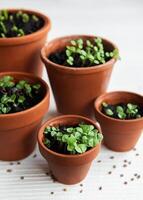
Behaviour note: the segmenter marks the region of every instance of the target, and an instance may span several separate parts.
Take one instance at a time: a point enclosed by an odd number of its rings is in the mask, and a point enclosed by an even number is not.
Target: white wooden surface
[[[120,49],[121,59],[115,66],[109,88],[109,90],[130,90],[143,94],[143,88],[143,32],[143,0],[56,0],[0,0],[0,9],[3,8],[15,7],[36,9],[50,15],[52,22],[52,29],[49,35],[49,39],[59,36],[70,34],[82,33],[89,34],[94,34],[106,37],[115,42]],[[134,150],[127,153],[115,153],[106,149],[103,147],[99,156],[92,166],[88,176],[83,182],[83,187],[79,184],[72,186],[66,186],[53,181],[49,176],[45,175],[48,170],[47,162],[42,158],[37,150],[29,157],[19,162],[15,162],[11,163],[7,162],[0,162],[0,200],[77,200],[87,200],[89,199],[104,200],[108,199],[113,200],[143,200],[143,190],[143,136],[138,143],[136,151]],[[55,115],[55,105],[52,96],[51,98],[50,110],[47,117]],[[127,163],[127,167],[123,167],[126,159],[130,164]],[[133,175],[136,173],[142,177],[137,178]],[[44,72],[44,78],[47,80],[46,72]],[[114,159],[109,158],[114,155]],[[112,168],[114,164],[117,168]],[[120,177],[121,173],[125,176]],[[36,152],[37,156],[33,157]],[[133,181],[129,180],[134,177]],[[24,176],[24,180],[20,178]],[[124,182],[128,182],[125,186]],[[102,190],[98,189],[102,186]]]

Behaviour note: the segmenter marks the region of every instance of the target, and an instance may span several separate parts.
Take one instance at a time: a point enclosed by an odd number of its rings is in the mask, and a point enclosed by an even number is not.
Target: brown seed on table
[[[139,174],[135,173],[134,176],[137,176]]]
[[[9,173],[13,171],[11,169],[7,169],[8,174]]]
[[[136,156],[139,156],[139,153],[136,153]]]
[[[136,148],[133,148],[133,151],[136,151]]]
[[[83,184],[80,184],[81,187],[83,187]]]
[[[127,185],[127,182],[125,180],[124,184]]]
[[[78,191],[81,193],[84,191],[82,190]]]
[[[23,180],[24,178],[24,176],[21,176],[20,179]]]
[[[49,176],[49,172],[46,172],[46,175]]]
[[[111,170],[110,172],[109,170],[108,174],[112,174]]]
[[[116,165],[113,165],[113,168],[116,168]]]
[[[66,187],[65,189],[64,187],[63,191],[67,191]]]
[[[138,174],[137,179],[140,179],[142,177],[139,175]]]
[[[18,161],[17,164],[18,165],[22,164]]]
[[[98,160],[97,163],[101,163],[101,160]]]
[[[127,163],[127,160],[124,160],[125,163]]]
[[[125,175],[121,174],[120,173],[120,177],[123,177]]]
[[[110,156],[110,159],[114,159],[114,156]]]
[[[134,181],[134,178],[129,179],[132,181]]]
[[[127,167],[126,163],[125,165],[124,163],[123,167]]]
[[[37,154],[35,154],[34,153],[33,158],[37,157]]]
[[[102,187],[100,185],[99,190],[102,190]]]
[[[10,165],[13,165],[13,162],[10,162]]]
[[[131,162],[131,161],[129,161],[128,163],[130,166]]]
[[[49,193],[52,195],[55,193],[53,192]]]

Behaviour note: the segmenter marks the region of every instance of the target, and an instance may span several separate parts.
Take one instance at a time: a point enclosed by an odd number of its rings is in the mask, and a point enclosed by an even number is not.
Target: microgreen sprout
[[[24,110],[33,106],[37,103],[38,103],[40,99],[41,98],[42,98],[40,91],[41,86],[39,83],[33,84],[31,84],[25,80],[21,80],[17,82],[15,82],[13,77],[11,76],[5,76],[1,78],[0,79],[0,114],[4,114],[16,112]],[[39,95],[39,98],[38,96]],[[41,95],[41,97],[40,96]]]
[[[43,141],[45,145],[46,146],[52,150],[56,151],[60,153],[67,154],[80,154],[85,152],[93,147],[94,147],[101,142],[103,137],[101,133],[92,125],[84,124],[81,123],[76,126],[72,127],[74,126],[65,127],[67,126],[59,127],[49,126],[45,128],[44,133],[44,139]]]
[[[109,104],[108,104],[105,102],[103,102],[102,105],[102,112],[106,115],[114,118],[121,119],[135,119],[143,117],[143,108],[141,106],[131,103],[124,104],[122,103],[113,105]]]
[[[13,12],[6,10],[1,10],[0,13],[0,36],[1,38],[14,37],[20,37],[25,35],[30,34],[36,31],[42,27],[44,23],[44,22],[42,19],[35,15],[28,13],[27,13],[24,11],[18,10],[20,11]]]
[[[103,64],[108,60],[111,58],[117,59],[119,58],[119,54],[118,49],[114,49],[113,51],[109,52],[104,49],[104,45],[102,39],[98,37],[93,40],[86,40],[84,41],[83,39],[71,40],[70,45],[66,46],[66,54],[67,58],[66,61],[69,66],[78,65],[82,66],[80,67],[88,66],[92,66],[96,65]]]

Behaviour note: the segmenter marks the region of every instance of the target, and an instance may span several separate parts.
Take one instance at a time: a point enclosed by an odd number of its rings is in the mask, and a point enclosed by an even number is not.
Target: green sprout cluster
[[[14,82],[14,78],[11,76],[5,76],[0,79],[0,114],[6,114],[11,112],[13,108],[14,109],[24,107],[27,102],[27,98],[33,98],[32,94],[33,90],[39,90],[41,86],[39,85],[41,84],[31,84],[24,80],[22,80],[16,83]]]
[[[28,24],[31,19],[36,22],[39,20],[37,16],[35,15],[30,15],[22,11],[19,11],[13,14],[14,13],[11,13],[7,10],[1,10],[0,13],[0,37],[4,38],[9,36],[7,35],[10,33],[12,33],[18,37],[26,35],[26,34],[23,28],[19,26],[17,22],[19,21],[23,23],[24,24]]]
[[[142,116],[141,112],[140,111],[140,107],[137,105],[130,103],[128,103],[122,106],[123,105],[110,105],[105,102],[102,103],[104,113],[108,116],[121,119],[134,119],[141,118]]]
[[[76,65],[77,62],[80,62],[80,65],[83,66],[87,66],[85,65],[92,66],[102,64],[103,64],[108,60],[111,58],[119,59],[119,54],[118,49],[115,49],[112,51],[111,52],[105,51],[102,39],[98,37],[94,39],[92,40],[94,41],[86,40],[84,41],[83,39],[71,40],[71,45],[67,46],[66,47],[66,51],[67,61],[66,59],[67,64],[71,66]]]
[[[60,152],[70,154],[80,154],[85,152],[89,149],[93,147],[94,147],[101,142],[103,137],[101,133],[92,125],[82,124],[80,124],[75,127],[64,127],[61,131],[61,128],[59,127],[53,127],[55,126],[50,127],[50,126],[45,128],[44,133],[44,143],[49,149],[53,149],[55,146],[57,151],[57,148]]]

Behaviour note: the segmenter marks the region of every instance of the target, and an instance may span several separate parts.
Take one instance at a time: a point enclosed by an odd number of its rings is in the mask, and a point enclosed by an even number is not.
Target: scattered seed
[[[12,172],[12,169],[8,169],[6,170],[8,173]]]
[[[139,156],[139,153],[134,154],[137,156]]]
[[[139,175],[136,173],[133,175],[136,177]]]
[[[83,184],[80,184],[81,187],[83,187]]]
[[[142,177],[139,175],[138,174],[137,179],[140,179]]]
[[[46,175],[49,176],[49,172],[46,172]]]
[[[18,161],[17,164],[18,165],[22,164]]]
[[[52,195],[55,193],[53,192],[49,193]]]
[[[122,174],[120,174],[120,177],[124,177],[124,175]]]
[[[128,164],[131,165],[131,161],[129,161]]]
[[[13,165],[13,162],[8,163],[11,165]]]
[[[108,174],[112,174],[111,170],[110,172],[109,170]]]
[[[97,163],[101,163],[101,160],[98,160]]]
[[[136,148],[133,148],[133,151],[136,151]]]
[[[65,189],[64,187],[63,191],[67,191],[66,187]]]
[[[125,180],[124,184],[127,185],[128,184]]]
[[[78,191],[81,193],[84,191],[82,190]]]
[[[24,178],[24,176],[21,176],[20,179],[23,180]]]
[[[114,159],[114,156],[110,156],[110,159]]]
[[[116,168],[116,165],[113,165],[113,168]]]
[[[52,179],[54,183],[55,181],[56,183],[56,179],[52,173],[51,176]]]
[[[125,165],[124,163],[123,167],[127,167],[126,163]]]
[[[134,178],[129,179],[132,181],[134,181]]]
[[[33,158],[37,157],[37,154],[35,154],[34,153]]]
[[[127,160],[124,160],[125,163],[127,163]]]
[[[99,190],[102,190],[102,187],[100,185]]]

